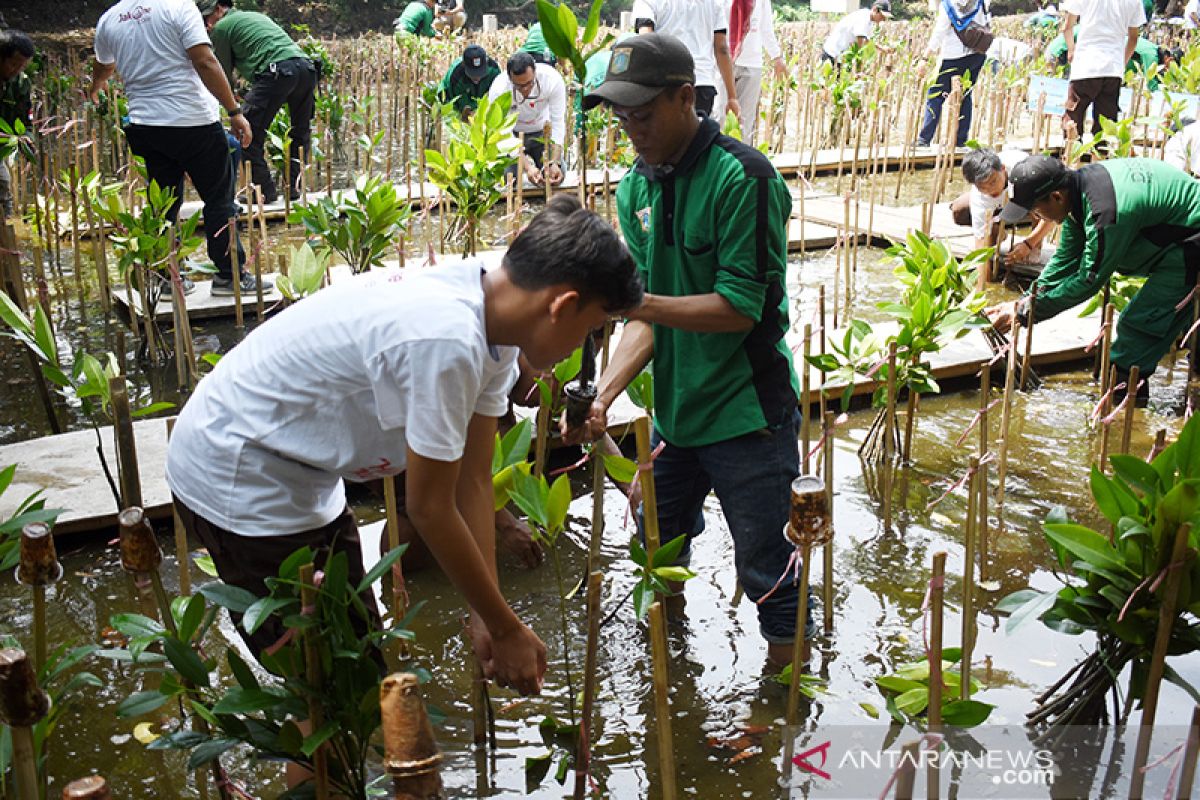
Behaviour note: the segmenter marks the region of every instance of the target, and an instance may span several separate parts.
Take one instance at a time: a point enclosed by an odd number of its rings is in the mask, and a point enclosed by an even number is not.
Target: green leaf
[[[212,708],[212,712],[217,715],[226,714],[253,715],[261,713],[273,708],[279,704],[282,699],[278,694],[258,688],[250,688],[234,687],[227,690],[225,694]]]
[[[918,715],[924,711],[928,705],[929,699],[929,688],[921,684],[920,687],[912,689],[896,697],[895,702],[896,707],[903,713],[912,716]]]
[[[187,766],[188,771],[195,770],[216,759],[225,752],[239,744],[238,739],[226,738],[218,738],[203,743],[196,747],[188,759]]]
[[[305,755],[311,757],[321,745],[331,738],[339,729],[339,723],[335,720],[331,720],[324,725],[318,730],[305,738],[302,745],[301,750]]]
[[[1101,567],[1121,571],[1128,571],[1120,557],[1109,543],[1106,537],[1088,528],[1073,524],[1043,524],[1046,537],[1062,547],[1076,557]]]
[[[546,529],[552,534],[563,529],[571,500],[571,490],[568,476],[564,473],[558,477],[550,487],[546,500]]]
[[[1124,516],[1135,516],[1138,512],[1138,501],[1124,487],[1121,483],[1109,478],[1101,472],[1097,466],[1092,465],[1089,478],[1092,494],[1101,513],[1114,525]]]
[[[198,629],[206,610],[205,598],[200,595],[193,595],[187,599],[182,616],[178,623],[179,638],[184,641],[190,641]]]
[[[603,464],[608,476],[618,483],[631,483],[637,475],[637,464],[632,460],[622,456],[608,455],[602,455]]]
[[[650,566],[655,567],[662,567],[674,564],[678,559],[683,549],[687,542],[687,534],[681,534],[670,541],[660,546],[653,555]]]
[[[1149,464],[1137,457],[1124,454],[1116,454],[1109,457],[1110,462],[1113,466],[1115,474],[1137,489],[1148,495],[1156,494],[1159,490],[1160,482],[1158,474]]]
[[[682,582],[689,580],[696,577],[696,573],[688,568],[680,566],[666,566],[653,569],[653,573],[657,576],[669,581]]]
[[[897,694],[902,694],[925,686],[918,681],[903,678],[893,675],[886,675],[875,679],[876,685],[881,689]]]
[[[241,657],[234,648],[227,648],[227,660],[233,675],[239,686],[245,689],[259,689],[260,685],[252,670],[249,666]]]
[[[59,362],[56,341],[48,317],[40,304],[35,306],[34,313],[34,338],[46,361],[55,364]]]
[[[404,543],[386,553],[366,575],[356,588],[356,593],[361,594],[376,582],[398,562],[407,549],[408,544]]]
[[[177,406],[173,403],[165,401],[161,401],[152,403],[148,405],[132,411],[130,416],[133,418],[143,418],[164,411],[173,409]]]
[[[975,700],[956,700],[943,705],[942,712],[942,720],[944,724],[959,727],[970,727],[980,724],[986,720],[995,706]]]
[[[1006,626],[1006,634],[1011,635],[1017,632],[1023,625],[1032,620],[1040,619],[1049,609],[1053,607],[1057,599],[1057,592],[1051,592],[1042,593],[1031,589],[1025,589],[1008,596],[997,605],[997,611],[1003,612],[1013,609]]]
[[[118,718],[137,717],[155,711],[160,708],[171,699],[171,695],[167,695],[155,690],[134,693],[119,704],[116,711]]]
[[[168,636],[163,638],[163,647],[164,653],[180,675],[198,687],[208,687],[210,684],[209,669],[201,660],[193,648],[173,637]]]
[[[630,541],[630,557],[632,561],[639,566],[644,567],[648,566],[648,556],[638,536],[633,536]]]
[[[524,768],[527,794],[532,793],[542,784],[552,764],[553,753],[547,753],[540,756],[526,757]],[[539,0],[539,4],[545,1]]]
[[[235,613],[245,613],[248,608],[259,599],[253,594],[245,589],[218,581],[206,584],[197,589],[198,593],[210,601]]]
[[[247,633],[252,634],[269,618],[271,614],[295,601],[289,598],[265,597],[257,600],[245,611],[242,621],[242,627]]]
[[[593,42],[599,30],[600,18],[601,9],[605,0],[593,0],[589,13],[581,42],[585,46]],[[578,77],[582,83],[586,78],[586,74],[580,74]]]
[[[635,586],[633,596],[636,618],[640,620],[644,619],[648,612],[649,608],[655,600],[655,593],[653,589],[646,580],[642,580]]]
[[[110,617],[110,624],[125,636],[129,638],[136,638],[146,636],[154,637],[163,634],[165,630],[159,622],[143,615],[131,613],[117,614]]]

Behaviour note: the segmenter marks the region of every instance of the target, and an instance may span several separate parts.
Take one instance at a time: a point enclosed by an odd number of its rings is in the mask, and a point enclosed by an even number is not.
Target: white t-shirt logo
[[[126,22],[133,21],[139,23],[151,13],[151,9],[144,6],[137,6],[130,11],[121,13],[118,18],[118,22]]]

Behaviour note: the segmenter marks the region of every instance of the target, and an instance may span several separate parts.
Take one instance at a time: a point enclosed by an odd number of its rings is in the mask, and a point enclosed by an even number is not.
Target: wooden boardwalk
[[[0,465],[18,465],[13,484],[0,498],[0,520],[12,513],[20,499],[41,488],[48,506],[66,509],[55,530],[60,535],[108,529],[115,525],[117,509],[95,452],[96,436],[91,430],[83,430],[0,447]],[[1086,358],[1085,349],[1098,332],[1098,318],[1081,319],[1069,311],[1036,327],[1033,346],[1033,363],[1042,371],[1065,368]],[[134,422],[144,505],[152,518],[165,519],[170,516],[170,497],[165,480],[166,424],[162,418]],[[993,354],[978,330],[951,344],[931,359],[935,378],[942,382],[971,377]],[[610,412],[610,430],[616,437],[625,433],[631,422],[643,413],[623,395]],[[817,403],[821,374],[814,369],[809,371],[812,390],[805,400],[809,404]],[[115,464],[110,430],[101,431],[110,465]],[[862,381],[856,384],[854,395],[864,395],[875,390],[875,382]],[[793,331],[787,339],[794,353],[803,352],[799,333]],[[806,368],[798,354],[795,359],[798,371]],[[532,416],[531,409],[518,409],[520,416]]]

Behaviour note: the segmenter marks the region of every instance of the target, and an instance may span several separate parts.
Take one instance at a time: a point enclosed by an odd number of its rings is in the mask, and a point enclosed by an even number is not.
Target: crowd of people
[[[514,239],[496,270],[473,259],[409,274],[374,273],[341,282],[267,320],[221,360],[183,407],[170,446],[166,475],[183,525],[209,551],[222,578],[257,593],[281,561],[298,546],[347,552],[358,570],[362,553],[342,482],[404,475],[407,520],[472,609],[471,639],[488,676],[525,694],[540,691],[545,645],[518,618],[498,589],[490,464],[493,439],[516,381],[569,355],[590,332],[619,317],[625,325],[585,420],[561,428],[568,443],[600,440],[613,402],[648,364],[654,373],[655,478],[661,536],[693,538],[704,530],[704,499],[715,492],[727,521],[739,584],[755,605],[770,659],[780,665],[791,657],[799,592],[778,578],[792,551],[784,536],[791,484],[798,474],[799,381],[788,345],[787,230],[793,204],[788,187],[764,153],[721,131],[727,111],[753,132],[764,65],[785,73],[769,0],[635,0],[634,29],[601,54],[582,100],[583,110],[606,105],[639,156],[615,192],[619,232],[566,195],[557,195]],[[270,203],[281,190],[264,157],[264,135],[279,108],[288,105],[292,129],[289,180],[281,189],[297,197],[320,69],[268,16],[232,8],[232,0],[117,0],[97,23],[91,97],[118,73],[128,100],[127,142],[154,181],[176,190],[176,214],[186,174],[202,199],[214,292],[255,289],[230,226],[237,182],[230,141],[250,164],[250,184]],[[1115,272],[1145,276],[1146,284],[1120,318],[1112,358],[1124,380],[1135,365],[1144,380],[1192,319],[1188,297],[1200,277],[1200,193],[1197,127],[1192,123],[1171,140],[1166,161],[1119,157],[1070,169],[1057,157],[977,148],[962,159],[967,191],[950,204],[957,223],[971,227],[977,247],[1000,247],[999,224],[1030,229],[1004,256],[1009,263],[1032,260],[1058,236],[1053,255],[1027,298],[987,310],[997,330],[1043,321],[1088,298]],[[524,142],[527,180],[562,182],[568,90],[536,25],[523,47],[504,56],[469,42],[437,86],[441,101],[468,117],[482,99],[509,98]],[[1093,120],[1120,118],[1119,91],[1147,19],[1141,0],[1066,0],[1061,26],[1070,74],[1064,128],[1078,136],[1091,107]],[[965,145],[971,125],[971,85],[996,41],[982,0],[941,0],[927,49],[938,61],[916,144],[932,145],[954,78],[966,78],[958,120],[949,121],[955,144]],[[28,80],[21,73],[35,51],[28,37],[8,31],[0,40],[0,120],[29,122]],[[823,70],[850,69],[847,57],[893,15],[890,0],[876,0],[838,22],[822,44]],[[414,0],[395,23],[400,36],[448,36],[466,23],[462,6]],[[254,653],[279,637],[266,626],[246,640]],[[238,99],[230,85],[236,73],[249,87]],[[7,173],[0,171],[0,200],[8,204]],[[1128,388],[1144,400],[1148,384]]]

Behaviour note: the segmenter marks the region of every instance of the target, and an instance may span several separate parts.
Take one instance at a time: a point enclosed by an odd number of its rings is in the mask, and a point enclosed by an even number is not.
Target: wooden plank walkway
[[[96,436],[90,429],[0,447],[0,465],[17,464],[13,485],[0,498],[0,519],[8,518],[19,501],[37,489],[42,489],[48,506],[66,509],[55,530],[64,535],[112,528],[116,523],[116,506],[96,456]],[[1086,357],[1085,349],[1099,328],[1098,317],[1080,319],[1070,311],[1037,326],[1034,339],[1033,363],[1044,371],[1078,363]],[[170,497],[165,480],[166,424],[162,418],[134,422],[144,506],[152,518],[163,519],[170,517]],[[970,377],[993,355],[980,332],[976,331],[953,343],[932,358],[934,376],[940,381]],[[621,436],[641,413],[623,394],[610,413],[610,433]],[[793,331],[787,339],[796,354],[796,367],[803,370],[801,333]],[[816,403],[821,374],[814,369],[809,371],[812,390],[806,400],[809,404]],[[102,437],[110,466],[114,461],[111,430],[103,429]],[[862,380],[856,384],[854,395],[864,395],[875,390],[876,383]],[[531,416],[535,410],[518,408],[519,417]]]

